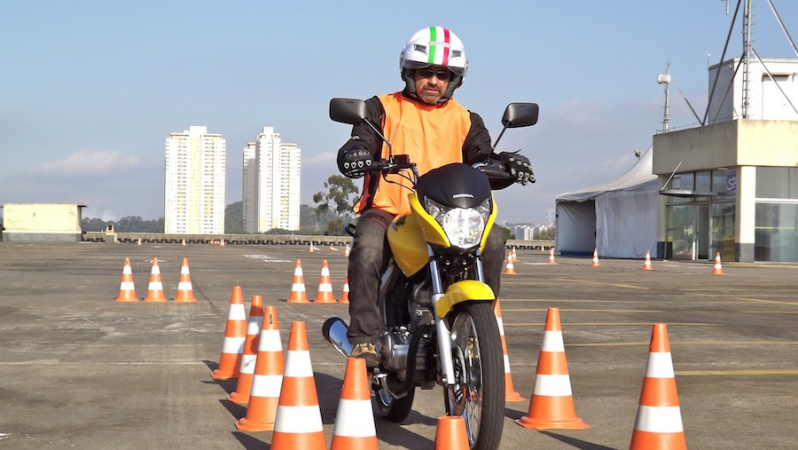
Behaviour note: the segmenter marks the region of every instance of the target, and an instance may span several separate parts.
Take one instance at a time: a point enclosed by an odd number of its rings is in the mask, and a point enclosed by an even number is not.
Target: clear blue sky
[[[501,222],[543,221],[556,195],[607,181],[626,171],[635,162],[634,149],[647,150],[663,119],[664,87],[655,81],[670,62],[674,80],[697,110],[705,108],[708,88],[707,65],[718,63],[732,19],[723,0],[514,1],[488,2],[258,1],[74,1],[4,0],[0,6],[0,202],[75,202],[88,204],[83,216],[112,220],[135,214],[149,220],[163,216],[163,161],[166,136],[200,124],[227,138],[227,204],[241,200],[242,149],[265,126],[273,126],[285,142],[297,143],[303,151],[302,202],[308,204],[328,176],[336,174],[335,153],[349,135],[349,127],[328,120],[328,102],[333,96],[364,98],[401,89],[398,67],[399,50],[412,33],[431,24],[449,27],[464,41],[470,65],[466,81],[454,98],[483,117],[495,139],[505,104],[519,100],[540,103],[540,121],[535,127],[508,131],[499,150],[521,149],[532,161],[538,182],[528,187],[515,186],[498,193]],[[798,58],[777,23],[767,0],[754,0],[754,47],[762,57]],[[672,85],[671,127],[694,126],[696,122],[676,88]],[[773,0],[790,33],[798,38],[798,1]],[[738,20],[727,58],[740,55],[742,38]]]

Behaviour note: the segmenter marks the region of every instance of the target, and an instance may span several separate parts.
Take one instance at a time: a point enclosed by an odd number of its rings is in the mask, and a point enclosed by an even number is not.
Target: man
[[[405,85],[403,91],[372,98],[366,101],[369,122],[376,125],[393,146],[393,154],[407,154],[422,175],[432,169],[454,162],[476,163],[494,159],[500,160],[511,175],[510,180],[499,185],[492,182],[493,189],[501,189],[515,182],[523,184],[535,181],[527,157],[511,153],[493,155],[489,133],[480,116],[469,111],[452,99],[454,91],[462,85],[468,65],[463,44],[455,34],[443,27],[431,27],[415,33],[405,45],[400,56],[400,73]],[[348,274],[350,285],[350,323],[348,336],[354,348],[351,356],[365,359],[369,367],[379,366],[375,345],[382,332],[382,322],[377,306],[380,278],[390,257],[386,236],[387,228],[395,216],[409,213],[407,182],[397,176],[389,176],[390,182],[385,182],[378,173],[366,173],[362,197],[355,206],[355,212],[361,215],[350,255]],[[356,178],[364,175],[363,169],[371,166],[375,160],[388,158],[388,148],[374,131],[366,125],[355,125],[350,138],[339,151],[337,160],[340,171],[348,177]],[[498,297],[506,237],[495,225],[489,235],[483,255],[483,266],[487,283]]]

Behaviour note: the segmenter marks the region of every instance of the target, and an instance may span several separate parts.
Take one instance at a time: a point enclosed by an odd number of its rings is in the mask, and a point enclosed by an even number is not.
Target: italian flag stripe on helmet
[[[450,32],[448,29],[440,27],[430,27],[430,39],[429,64],[434,64],[447,66],[449,62],[450,42]],[[439,34],[443,40],[439,42]]]

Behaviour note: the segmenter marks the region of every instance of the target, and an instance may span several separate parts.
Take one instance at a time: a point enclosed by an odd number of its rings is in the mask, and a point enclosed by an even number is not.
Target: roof
[[[576,191],[561,194],[555,197],[555,201],[572,201],[581,202],[592,199],[603,193],[611,191],[628,190],[642,190],[651,189],[656,190],[658,187],[658,176],[652,173],[653,163],[653,149],[650,147],[629,170],[614,180],[587,188]]]

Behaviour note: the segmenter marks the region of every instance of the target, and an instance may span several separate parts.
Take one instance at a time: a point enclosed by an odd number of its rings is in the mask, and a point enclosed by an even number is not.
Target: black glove
[[[340,152],[337,160],[339,169],[341,173],[350,178],[358,178],[364,175],[363,171],[370,169],[373,165],[373,158],[369,151],[363,148],[354,147]]]
[[[515,182],[524,185],[535,182],[535,178],[528,158],[516,152],[503,152],[498,155],[499,159],[505,167],[505,169],[510,175]]]

